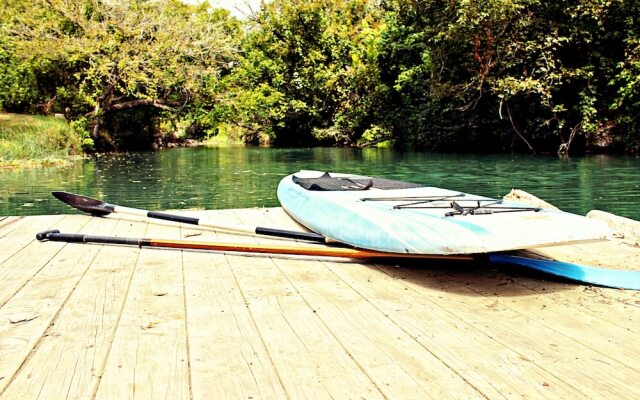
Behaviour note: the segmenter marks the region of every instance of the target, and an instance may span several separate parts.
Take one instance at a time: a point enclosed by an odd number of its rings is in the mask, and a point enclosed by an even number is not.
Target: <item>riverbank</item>
[[[0,168],[64,164],[82,155],[82,140],[65,119],[51,116],[44,116],[4,113],[0,113]]]
[[[7,113],[0,112],[0,168],[16,168],[64,165],[83,157],[87,154],[83,148],[83,139],[63,117]],[[227,133],[200,140],[185,138],[174,135],[167,135],[162,143],[151,143],[149,150],[157,150],[184,147],[242,147],[246,145],[239,137]]]

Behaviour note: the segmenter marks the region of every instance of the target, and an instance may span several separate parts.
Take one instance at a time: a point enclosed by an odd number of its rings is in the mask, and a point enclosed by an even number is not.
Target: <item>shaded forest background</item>
[[[272,0],[247,20],[239,21],[224,10],[172,0],[5,0],[0,11],[0,109],[8,112],[64,115],[81,137],[86,150],[141,149],[187,138],[231,137],[248,143],[287,146],[337,145],[356,146],[387,145],[444,151],[493,152],[497,151],[566,152],[605,151],[636,153],[640,152],[640,3],[636,0],[450,0]]]

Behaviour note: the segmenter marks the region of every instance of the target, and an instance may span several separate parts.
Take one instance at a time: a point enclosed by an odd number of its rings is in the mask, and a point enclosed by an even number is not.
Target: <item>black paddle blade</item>
[[[63,202],[84,212],[97,216],[104,216],[113,212],[113,207],[97,199],[61,191],[53,191],[52,195]]]

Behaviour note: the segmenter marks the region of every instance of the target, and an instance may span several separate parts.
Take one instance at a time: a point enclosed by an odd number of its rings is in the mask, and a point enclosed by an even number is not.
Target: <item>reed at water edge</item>
[[[64,119],[51,116],[40,116],[5,113],[0,113],[0,167],[8,167],[29,164],[51,164],[63,162],[74,156],[82,155],[81,139]]]

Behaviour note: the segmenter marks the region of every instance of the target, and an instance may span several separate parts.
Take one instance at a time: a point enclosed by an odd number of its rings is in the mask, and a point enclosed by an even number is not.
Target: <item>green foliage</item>
[[[126,113],[137,117],[136,110],[153,108],[159,111],[145,114],[153,119],[151,125],[164,118],[182,119],[196,108],[206,107],[216,95],[216,84],[225,73],[238,48],[234,36],[240,29],[240,24],[224,10],[212,10],[206,5],[187,5],[177,0],[157,1],[123,0],[114,1],[12,0],[4,13],[4,37],[11,45],[23,66],[37,75],[38,88],[41,101],[52,104],[45,110],[63,112],[74,119],[89,116],[89,126],[93,139],[104,148],[117,146],[119,132],[105,132],[101,127],[116,126],[113,120],[122,119],[116,115]]]
[[[271,143],[277,145],[334,145],[367,146],[380,144],[457,151],[524,151],[547,152],[598,149],[640,152],[640,2],[625,0],[525,0],[451,1],[421,0],[275,0],[263,3],[262,9],[247,21],[239,22],[226,11],[174,0],[6,0],[0,10],[0,108],[14,112],[64,113],[82,139],[84,149],[143,148],[172,139],[205,139],[220,135],[250,143]]]
[[[253,23],[252,28],[242,46],[243,55],[231,78],[230,108],[234,123],[244,127],[248,137],[255,137],[255,132],[263,130],[276,144],[299,145],[318,143],[333,144],[354,144],[369,125],[368,119],[376,106],[377,64],[379,33],[382,28],[379,9],[375,8],[373,2],[365,0],[288,0],[276,0],[265,4]]]
[[[27,66],[21,64],[15,57],[11,48],[0,38],[0,110],[6,109],[8,106],[11,110],[18,111],[26,110],[30,104],[36,101],[38,97],[37,92],[37,83],[33,71]]]
[[[388,29],[384,32],[383,79],[390,89],[388,125],[407,142],[442,149],[445,142],[457,149],[529,148],[550,151],[561,142],[568,147],[576,133],[583,133],[582,146],[609,144],[630,130],[638,132],[609,105],[616,98],[618,104],[633,104],[624,98],[626,90],[614,88],[625,81],[633,89],[633,80],[621,76],[634,77],[633,37],[637,37],[638,13],[636,3],[619,0],[585,0],[573,2],[530,0],[495,0],[483,2],[455,1],[451,2],[392,0],[384,2]],[[638,98],[631,88],[631,98]]]
[[[82,153],[82,140],[64,119],[40,116],[29,116],[13,114],[0,113],[0,164],[11,163],[23,160],[41,160],[64,159],[71,155],[77,155]]]
[[[95,150],[95,144],[90,131],[90,121],[85,117],[80,117],[70,123],[70,127],[75,133],[79,139],[81,148],[85,152],[90,152]]]

